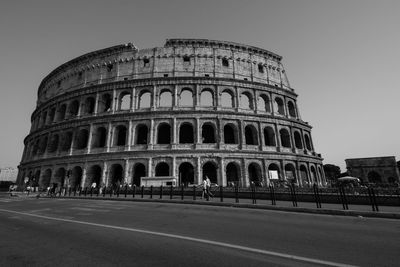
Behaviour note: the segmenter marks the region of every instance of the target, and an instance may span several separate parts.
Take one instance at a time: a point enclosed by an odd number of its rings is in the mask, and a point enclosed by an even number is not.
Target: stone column
[[[125,159],[124,172],[124,183],[128,183],[129,175],[129,160],[127,159]]]
[[[149,131],[150,133],[150,137],[149,144],[151,148],[153,146],[155,142],[154,143],[155,135],[154,130],[155,124],[154,119],[151,119],[150,123],[150,127]]]
[[[202,175],[201,164],[201,159],[199,155],[196,159],[197,161],[197,179],[196,183],[199,184],[203,181]]]
[[[177,177],[176,162],[176,157],[173,157],[172,160],[172,175],[173,177]]]
[[[221,157],[220,160],[219,164],[220,168],[219,167],[220,171],[220,181],[218,181],[220,186],[225,186],[227,185],[225,169],[224,168],[224,158]]]
[[[128,133],[128,150],[131,150],[132,142],[133,144],[132,139],[132,122],[133,121],[129,120]]]
[[[114,114],[117,109],[118,102],[117,99],[117,92],[114,88],[113,92],[113,96],[112,100],[113,100],[111,107],[112,105],[112,114]]]
[[[105,184],[103,185],[108,185],[108,169],[107,171],[108,165],[106,161],[104,161],[103,164],[102,175],[101,179],[101,183]]]
[[[132,88],[131,103],[131,112],[134,112],[135,111],[137,107],[136,94],[136,88],[134,87]]]
[[[153,173],[152,164],[152,160],[151,156],[148,160],[148,177],[152,177],[154,176]]]
[[[75,143],[76,133],[77,130],[75,128],[72,133],[71,142],[71,144],[70,148],[69,155],[72,155],[73,153]]]
[[[151,110],[155,110],[156,108],[157,98],[157,94],[156,87],[157,86],[153,85],[152,93],[151,102]]]
[[[86,184],[87,175],[87,171],[88,165],[86,162],[83,167],[83,170],[81,184],[81,188],[84,188]]]
[[[196,119],[196,126],[195,124],[196,130],[196,145],[200,144],[202,143],[201,130],[200,124],[200,120],[197,116]]]
[[[262,129],[261,122],[259,122],[261,121],[257,122],[258,128],[258,132],[259,132],[258,136],[259,144],[258,142],[259,146],[259,150],[262,150],[264,144],[264,140],[263,136],[264,136]]]
[[[281,140],[279,130],[276,123],[274,123],[275,133],[276,139],[276,143],[277,151],[281,151],[282,146],[281,144]]]
[[[107,134],[106,149],[108,153],[110,150],[111,145],[112,147],[112,125],[110,121],[108,124]]]
[[[89,133],[87,147],[86,152],[88,155],[91,151],[92,142],[93,130],[94,129],[93,124],[90,124]]]
[[[285,116],[288,117],[290,116],[288,110],[287,102],[287,98],[284,96],[284,101],[283,99],[284,103],[284,108]]]
[[[96,94],[95,102],[94,111],[94,115],[97,115],[98,113],[98,108],[100,99],[100,95],[98,91]]]
[[[171,125],[172,131],[172,143],[173,147],[177,145],[177,124],[176,117],[173,117],[172,126]]]

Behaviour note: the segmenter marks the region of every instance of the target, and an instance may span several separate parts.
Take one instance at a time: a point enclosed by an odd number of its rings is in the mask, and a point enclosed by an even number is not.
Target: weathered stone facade
[[[391,184],[399,183],[399,171],[397,167],[396,160],[394,156],[390,156],[386,157],[357,158],[347,159],[345,160],[348,173],[352,176],[361,179],[365,183]]]
[[[134,183],[139,185],[140,177],[169,176],[178,178],[180,183],[186,184],[199,183],[205,175],[218,184],[227,185],[233,183],[248,186],[252,180],[257,184],[268,184],[275,178],[296,181],[301,187],[315,182],[322,185],[326,183],[322,167],[322,156],[315,152],[311,136],[311,126],[300,118],[296,100],[297,96],[289,84],[280,56],[263,49],[230,42],[195,39],[169,39],[163,47],[139,50],[132,44],[115,46],[83,55],[62,65],[45,77],[39,87],[37,107],[32,116],[31,132],[25,139],[25,148],[19,170],[19,181],[28,176],[43,186],[54,183],[72,186],[87,186],[95,180],[97,184]]]

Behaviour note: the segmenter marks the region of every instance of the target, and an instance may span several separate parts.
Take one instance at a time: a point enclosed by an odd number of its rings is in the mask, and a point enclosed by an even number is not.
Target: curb
[[[77,196],[73,197],[62,197],[54,197],[57,199],[72,199],[95,200],[129,201],[132,202],[147,202],[162,203],[185,204],[223,207],[244,208],[253,209],[268,210],[290,212],[307,213],[311,214],[332,215],[341,216],[362,217],[375,218],[396,219],[400,219],[400,213],[380,212],[357,211],[355,210],[342,210],[322,209],[295,207],[289,207],[275,206],[260,204],[231,203],[221,202],[205,202],[201,201],[185,200],[157,199],[128,198],[111,198],[107,197],[101,198],[81,197]],[[51,197],[45,196],[41,196],[41,198],[47,198],[51,199]]]

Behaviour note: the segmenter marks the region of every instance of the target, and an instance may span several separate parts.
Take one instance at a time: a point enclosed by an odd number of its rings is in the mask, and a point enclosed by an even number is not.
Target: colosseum
[[[43,188],[55,183],[67,187],[85,187],[92,184],[112,186],[123,184],[143,185],[143,181],[157,180],[180,185],[200,184],[206,175],[212,182],[223,186],[236,185],[246,187],[253,183],[260,186],[290,182],[302,187],[317,183],[322,186],[326,184],[321,155],[315,152],[311,136],[311,126],[301,119],[296,99],[297,95],[290,85],[279,55],[260,48],[231,42],[202,39],[168,39],[163,47],[140,49],[131,43],[111,47],[85,54],[61,65],[44,78],[39,86],[36,108],[31,117],[31,131],[24,141],[25,146],[19,169],[18,184],[32,183]]]

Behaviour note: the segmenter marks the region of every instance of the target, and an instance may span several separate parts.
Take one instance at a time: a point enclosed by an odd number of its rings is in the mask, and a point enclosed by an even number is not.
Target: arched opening
[[[127,129],[124,125],[120,125],[115,128],[114,137],[114,146],[124,146],[126,145],[127,133]]]
[[[155,176],[170,176],[170,174],[169,165],[165,162],[161,162],[157,164],[155,170]]]
[[[128,92],[122,92],[121,94],[120,92],[119,100],[118,104],[119,110],[130,110],[131,106],[131,94]]]
[[[285,115],[284,108],[284,104],[282,99],[278,97],[276,97],[274,102],[274,106],[275,114],[284,115]]]
[[[110,181],[109,185],[111,185],[114,189],[119,188],[120,185],[123,181],[123,167],[119,164],[114,164],[111,166],[110,173],[110,177],[109,181]]]
[[[306,149],[310,151],[311,149],[311,144],[310,139],[308,135],[309,134],[305,134],[304,136],[305,140]]]
[[[307,168],[303,165],[301,165],[300,168],[300,174],[302,182],[302,185],[305,186],[310,186],[311,184],[311,182],[309,180]]]
[[[179,179],[181,186],[182,184],[186,187],[190,184],[194,184],[194,168],[191,163],[185,162],[179,166]]]
[[[89,133],[87,129],[80,129],[77,135],[75,142],[75,149],[83,149],[87,147],[88,143],[88,141]]]
[[[57,134],[53,134],[51,138],[50,142],[48,146],[48,152],[50,152],[51,153],[56,151],[58,147],[59,143],[59,135]]]
[[[238,138],[237,131],[236,127],[232,124],[226,124],[224,127],[224,143],[227,144],[238,144]]]
[[[291,146],[290,138],[290,134],[289,134],[288,130],[284,129],[282,129],[278,132],[280,132],[280,136],[281,142],[282,147],[290,148]]]
[[[268,167],[268,172],[269,178],[271,183],[278,183],[280,179],[280,170],[278,165],[274,163],[271,163]]]
[[[55,115],[56,111],[56,108],[54,107],[51,109],[50,110],[48,117],[48,124],[50,124],[54,122]]]
[[[262,172],[260,167],[259,164],[254,163],[250,163],[252,164],[249,164],[248,169],[249,181],[254,183],[254,185],[258,186],[262,186]]]
[[[66,170],[64,168],[60,168],[56,171],[53,182],[54,182],[55,184],[56,182],[59,187],[65,186],[65,180]]]
[[[42,113],[41,122],[41,127],[43,127],[46,123],[47,115],[47,111],[45,111]]]
[[[316,171],[314,166],[312,166],[310,167],[311,181],[315,183],[320,184],[320,182],[317,176]]]
[[[142,124],[141,124],[136,127],[136,144],[140,145],[143,144],[147,144],[148,142],[148,127],[146,125]]]
[[[145,177],[146,175],[146,169],[143,163],[138,163],[134,165],[133,172],[133,184],[137,186],[141,186],[141,177]]]
[[[202,125],[202,143],[216,143],[215,135],[215,131],[213,125],[209,123],[206,123]]]
[[[112,102],[112,98],[110,94],[106,93],[101,96],[101,99],[98,106],[98,109],[100,113],[107,112],[111,111]]]
[[[294,117],[295,119],[296,115],[296,110],[294,105],[292,101],[289,101],[288,103],[288,107],[289,115],[290,117]]]
[[[172,93],[168,90],[163,90],[160,95],[159,98],[159,106],[162,107],[171,107],[172,105]]]
[[[207,90],[203,90],[201,93],[200,98],[200,105],[203,106],[213,106],[213,93],[211,91]]]
[[[145,91],[141,93],[139,97],[139,107],[140,109],[145,108],[150,108],[151,106],[151,93],[146,91]]]
[[[211,183],[218,183],[217,176],[217,169],[216,164],[210,161],[207,161],[203,166],[203,179],[209,178]]]
[[[47,169],[43,174],[43,176],[42,176],[40,185],[42,188],[46,188],[50,186],[51,176],[52,178],[52,173],[51,169]]]
[[[258,110],[265,112],[270,112],[270,105],[268,96],[264,95],[260,95],[258,98],[257,106]]]
[[[106,128],[102,127],[98,127],[93,137],[93,148],[102,148],[106,146],[107,131]]]
[[[63,135],[63,139],[61,147],[61,151],[68,151],[71,147],[72,140],[73,134],[72,132],[67,132]]]
[[[264,128],[264,137],[265,145],[268,146],[276,146],[275,132],[274,131],[270,126]]]
[[[247,125],[245,128],[245,137],[246,145],[258,145],[258,140],[257,131],[254,126],[250,125]]]
[[[286,164],[285,167],[285,177],[288,182],[293,184],[297,182],[296,177],[296,170],[293,164]]]
[[[232,94],[228,91],[223,91],[221,95],[221,105],[222,107],[233,108],[234,106],[234,99]]]
[[[68,111],[69,117],[73,118],[71,117],[76,117],[78,115],[79,109],[79,101],[77,100],[72,101],[69,105],[69,109],[68,107],[69,113]]]
[[[241,96],[240,107],[241,109],[245,109],[249,110],[253,109],[252,105],[252,101],[251,101],[252,99],[250,94],[248,93],[242,93]]]
[[[160,144],[170,144],[171,142],[171,129],[170,125],[166,123],[163,123],[158,126],[157,135],[157,143]]]
[[[82,178],[82,175],[83,171],[81,167],[77,166],[72,169],[70,180],[69,183],[71,188],[75,188],[80,187]]]
[[[179,143],[181,144],[194,143],[194,133],[193,126],[189,123],[184,123],[180,126],[179,133]]]
[[[295,145],[297,149],[302,149],[303,147],[303,146],[300,133],[297,131],[294,132]]]
[[[371,183],[382,183],[382,179],[380,175],[375,171],[370,171],[368,174],[368,182]]]
[[[94,183],[96,183],[96,187],[99,187],[101,182],[102,172],[102,168],[98,165],[93,165],[89,170],[87,174],[86,183],[85,187],[92,187],[90,186]]]
[[[179,106],[193,106],[193,94],[191,90],[187,88],[183,88],[179,96]]]
[[[240,179],[240,168],[236,163],[232,162],[231,162],[227,164],[226,169],[226,173],[227,185],[230,186],[239,185]]]
[[[48,142],[48,137],[47,135],[43,137],[42,136],[39,148],[39,154],[43,154],[46,150]]]
[[[57,112],[56,120],[57,122],[61,121],[65,119],[66,112],[66,108],[67,108],[66,104],[62,104],[59,108]]]
[[[95,105],[95,99],[92,97],[88,97],[87,99],[86,97],[85,104],[85,114],[86,114],[90,115],[94,113]]]

